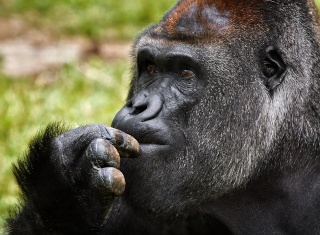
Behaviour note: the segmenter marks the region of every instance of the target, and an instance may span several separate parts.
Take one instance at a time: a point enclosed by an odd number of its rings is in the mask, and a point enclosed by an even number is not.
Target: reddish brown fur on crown
[[[263,15],[260,6],[261,0],[186,0],[182,0],[163,18],[158,27],[154,30],[154,34],[159,35],[164,34],[170,37],[180,36],[191,37],[205,36],[220,32],[227,33],[231,33],[243,27],[254,27],[263,21]]]

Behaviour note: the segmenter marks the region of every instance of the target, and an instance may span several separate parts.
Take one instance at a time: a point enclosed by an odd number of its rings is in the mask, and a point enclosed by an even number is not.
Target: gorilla
[[[320,29],[317,11],[313,0],[180,0],[158,23],[147,28],[137,39],[132,47],[133,67],[132,80],[126,104],[116,115],[110,127],[102,124],[93,124],[72,129],[60,123],[51,124],[33,139],[25,156],[14,167],[14,172],[23,194],[20,209],[8,219],[7,230],[9,234],[164,234],[266,235],[275,234],[320,234]]]

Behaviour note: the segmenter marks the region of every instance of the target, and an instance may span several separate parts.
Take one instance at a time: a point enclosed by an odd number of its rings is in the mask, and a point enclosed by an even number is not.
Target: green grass
[[[130,75],[129,62],[121,60],[108,64],[97,58],[92,58],[89,63],[82,66],[76,65],[65,66],[58,74],[58,79],[49,83],[45,80],[40,80],[24,79],[14,80],[0,75],[0,143],[0,178],[0,216],[6,215],[8,208],[15,204],[18,191],[11,172],[11,163],[15,161],[18,156],[20,156],[27,147],[28,140],[35,134],[40,127],[46,126],[49,122],[56,121],[65,121],[69,124],[74,125],[81,125],[91,123],[101,123],[110,124],[115,112],[123,105],[126,93]],[[4,221],[0,221],[0,235],[3,222]]]
[[[177,1],[173,0],[162,0],[158,1],[142,0],[137,1],[121,0],[95,0],[95,1],[81,0],[0,0],[1,11],[0,12],[0,17],[17,17],[28,23],[29,25],[38,29],[48,31],[56,36],[67,35],[83,35],[97,40],[114,39],[130,39],[140,31],[144,27],[151,22],[155,22],[159,20],[165,11],[166,11]]]

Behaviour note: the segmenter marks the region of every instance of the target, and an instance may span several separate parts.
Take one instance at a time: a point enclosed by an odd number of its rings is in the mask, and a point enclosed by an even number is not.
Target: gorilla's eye
[[[276,73],[276,69],[274,65],[267,59],[264,62],[264,67],[265,65],[264,72],[263,70],[265,76],[271,77],[275,75]]]
[[[183,69],[181,72],[180,76],[186,78],[195,76],[194,72],[191,70],[187,69]]]
[[[148,74],[153,74],[157,72],[156,67],[154,64],[148,64],[147,66],[147,70]]]

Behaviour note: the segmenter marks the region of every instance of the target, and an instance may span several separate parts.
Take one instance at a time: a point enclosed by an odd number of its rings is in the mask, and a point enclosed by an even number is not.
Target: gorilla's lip
[[[168,128],[166,124],[159,125],[160,121],[158,119],[158,122],[154,120],[148,120],[150,121],[138,122],[134,122],[130,123],[129,121],[125,123],[124,124],[123,122],[121,126],[116,126],[114,127],[130,135],[136,139],[139,143],[141,146],[141,144],[148,145],[170,145],[171,142],[172,144],[172,134],[170,128]]]
[[[154,157],[162,155],[173,149],[172,142],[172,138],[169,133],[163,130],[155,129],[151,128],[147,128],[144,132],[132,133],[128,133],[130,134],[137,140],[140,146],[141,152],[141,156],[148,157]]]
[[[154,131],[156,132],[152,132],[143,134],[136,136],[138,135],[133,135],[134,139],[135,137],[137,141],[138,141],[140,145],[152,145],[156,146],[169,145],[168,140],[164,139],[162,137],[164,133],[162,133],[159,131]]]
[[[174,150],[175,146],[179,146],[183,135],[177,131],[176,125],[171,121],[167,119],[157,118],[151,120],[143,121],[137,121],[134,119],[131,118],[115,123],[113,127],[118,129],[130,135],[135,138],[138,142],[142,151],[149,152],[147,153],[154,152]]]
[[[144,157],[159,157],[168,156],[169,153],[172,152],[176,151],[176,142],[179,141],[179,138],[173,138],[177,136],[173,136],[171,132],[170,132],[166,129],[158,130],[160,129],[148,129],[148,131],[144,133],[137,135],[133,135],[133,136],[139,143],[141,151],[141,156]]]
[[[163,156],[164,154],[172,149],[172,146],[168,145],[156,144],[145,144],[141,143],[140,145],[141,153],[141,157],[152,157]]]

